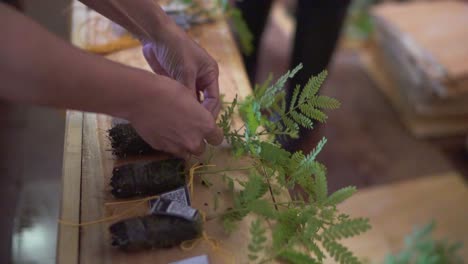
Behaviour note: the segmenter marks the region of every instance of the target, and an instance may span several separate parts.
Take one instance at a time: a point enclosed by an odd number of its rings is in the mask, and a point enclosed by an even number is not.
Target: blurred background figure
[[[294,83],[305,83],[311,76],[319,73],[328,66],[330,60],[337,43],[350,1],[348,0],[320,0],[314,1],[300,0],[296,1],[287,0],[283,2],[296,17],[296,29],[290,66],[292,68],[296,66],[300,63],[304,63],[304,69],[297,74],[294,79]],[[244,55],[247,71],[251,82],[255,82],[259,49],[258,48],[274,1],[270,0],[259,0],[257,1],[240,1],[236,3],[249,27],[253,36],[253,45],[255,48],[252,54],[248,55]]]
[[[304,67],[293,79],[292,83],[286,91],[286,102],[290,101],[295,84],[306,84],[311,75],[316,75],[327,68],[331,59],[341,32],[342,27],[346,18],[349,0],[300,0],[296,1],[287,0],[281,1],[296,18],[296,27],[289,68],[293,68],[302,62]],[[260,46],[261,41],[274,1],[270,0],[259,0],[257,1],[240,1],[236,3],[253,35],[253,45],[254,49],[252,53],[248,55],[243,55],[249,78],[252,84],[265,81],[261,79],[256,79],[257,75]],[[301,129],[298,140],[290,140],[283,142],[284,147],[292,151],[299,149],[301,145],[301,139],[304,138],[309,130]]]

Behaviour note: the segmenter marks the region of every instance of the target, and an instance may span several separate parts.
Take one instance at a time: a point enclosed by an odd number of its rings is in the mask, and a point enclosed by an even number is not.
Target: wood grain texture
[[[192,206],[205,212],[208,220],[204,226],[207,235],[221,241],[222,250],[214,250],[206,241],[201,241],[193,250],[184,251],[177,247],[170,249],[145,251],[133,253],[126,253],[111,247],[108,229],[111,222],[103,224],[88,226],[81,228],[80,237],[80,263],[127,263],[131,261],[137,263],[167,263],[192,256],[208,254],[212,263],[228,263],[232,260],[236,263],[245,263],[248,237],[248,228],[251,220],[251,216],[239,223],[239,227],[234,233],[229,235],[225,233],[219,219],[215,217],[231,205],[227,185],[223,182],[220,174],[209,174],[205,176],[213,185],[210,189],[201,184],[201,177],[195,177],[194,186],[194,193],[192,199]],[[111,126],[112,118],[107,116],[94,114],[85,114],[84,121],[83,143],[81,221],[85,222],[102,218],[111,215],[111,210],[120,211],[128,208],[105,207],[105,202],[115,200],[110,193],[109,183],[114,165],[118,163],[128,162],[124,160],[116,160],[112,157],[106,131]],[[213,170],[224,168],[234,168],[238,166],[247,166],[247,160],[233,160],[227,146],[216,148],[210,148],[206,154],[215,156],[210,163],[217,166]],[[230,172],[229,176],[238,179],[246,178],[245,172]],[[144,206],[137,209],[135,213],[126,217],[145,214],[148,209]],[[215,207],[214,196],[218,196],[218,203]],[[156,158],[140,158],[146,160],[160,159]]]
[[[455,96],[468,91],[468,65],[466,61],[468,57],[468,46],[464,43],[468,42],[468,6],[462,1],[435,1],[431,2],[389,3],[378,6],[372,10],[373,15],[384,22],[392,32],[394,45],[401,45],[406,56],[410,56],[415,66],[421,69],[432,79],[440,81],[444,84],[438,92],[440,96]]]
[[[83,113],[70,110],[67,114],[67,120],[65,130],[64,152],[63,163],[62,196],[60,217],[64,220],[75,222],[79,222],[80,218],[81,174],[82,144]],[[77,264],[79,259],[79,229],[62,225],[59,226],[57,249],[57,263],[62,264]]]
[[[361,60],[366,70],[381,91],[390,101],[394,107],[399,113],[403,122],[409,130],[414,136],[423,138],[432,137],[436,137],[465,134],[468,130],[468,117],[463,115],[459,116],[423,116],[415,112],[411,105],[399,90],[399,84],[392,76],[389,70],[382,61],[382,56],[379,51],[375,46],[371,45],[367,49],[360,51]]]
[[[466,202],[468,198],[468,187],[460,175],[454,172],[430,176],[415,180],[406,181],[381,187],[369,188],[360,192],[338,207],[344,212],[356,217],[369,217],[373,230],[361,236],[345,240],[345,244],[359,256],[368,258],[373,263],[381,263],[383,258],[390,252],[396,252],[403,247],[403,239],[406,235],[411,233],[416,226],[420,227],[428,223],[432,220],[436,220],[435,238],[440,239],[446,238],[452,241],[462,241],[465,245],[461,251],[462,258],[468,259],[468,248],[466,244],[468,240],[468,206]]]

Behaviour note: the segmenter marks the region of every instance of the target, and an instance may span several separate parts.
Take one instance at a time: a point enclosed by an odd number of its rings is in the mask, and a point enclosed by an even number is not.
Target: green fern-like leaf
[[[255,85],[254,91],[253,91],[256,98],[260,98],[263,94],[264,95],[268,87],[270,87],[271,83],[273,79],[273,75],[270,73],[267,78],[263,83],[259,85]]]
[[[290,239],[295,236],[295,228],[287,224],[285,224],[277,223],[273,229],[272,235],[273,241],[273,247],[276,251],[280,249],[289,242]]]
[[[340,107],[340,103],[337,99],[326,96],[319,95],[321,96],[314,96],[314,97],[310,99],[309,104],[317,108],[326,109],[336,109]]]
[[[227,215],[223,215],[222,220],[223,227],[224,229],[227,233],[231,233],[237,228],[238,224],[238,222],[243,218],[238,219],[238,217],[234,217],[234,216],[230,214],[225,214]]]
[[[248,97],[245,102],[240,105],[239,110],[239,111],[244,122],[246,127],[246,131],[247,135],[251,136],[255,135],[257,129],[260,125],[261,117],[260,107],[257,102],[254,101],[252,97]]]
[[[370,229],[369,219],[360,218],[356,218],[358,219],[353,219],[345,220],[328,228],[323,234],[323,238],[324,237],[329,240],[335,240],[352,237],[360,234],[365,232]]]
[[[250,260],[263,263],[282,254],[282,259],[292,263],[319,263],[325,259],[325,250],[342,263],[352,263],[357,260],[346,248],[336,242],[339,238],[349,237],[365,231],[368,227],[367,220],[352,220],[346,215],[340,213],[336,205],[351,196],[356,189],[351,187],[342,189],[328,196],[326,173],[326,167],[316,160],[326,142],[325,138],[318,143],[315,149],[306,155],[301,152],[291,153],[281,148],[277,142],[283,137],[298,137],[299,128],[311,128],[316,121],[323,122],[328,118],[322,109],[336,109],[340,103],[331,97],[316,95],[326,76],[326,71],[312,78],[303,88],[295,86],[289,108],[286,107],[283,87],[289,79],[293,77],[302,66],[300,65],[279,78],[274,84],[270,85],[271,79],[256,88],[254,95],[246,98],[237,108],[244,123],[245,130],[235,130],[230,127],[231,109],[221,118],[221,126],[226,128],[226,137],[233,147],[233,152],[239,155],[248,155],[252,158],[254,167],[246,180],[232,179],[224,176],[233,196],[232,208],[223,213],[222,218],[223,224],[228,231],[234,230],[240,220],[252,212],[259,217],[256,222],[251,224],[252,241],[248,245],[248,256]],[[274,193],[299,185],[304,191],[304,196],[293,202],[276,204],[264,197],[269,188]],[[271,243],[260,235],[264,233],[257,230],[263,224],[260,220],[268,222],[272,235]],[[234,181],[240,185],[241,191],[234,191]],[[295,251],[296,249],[307,250],[308,252]],[[307,197],[311,203],[304,203]],[[260,260],[260,255],[266,257]]]
[[[281,248],[287,244],[292,237],[296,236],[298,226],[301,224],[300,219],[301,211],[297,208],[289,208],[283,211],[278,212],[277,218],[277,222],[273,230],[273,247],[277,250]]]
[[[289,263],[294,264],[320,264],[317,260],[313,258],[308,255],[301,252],[291,250],[288,250],[284,251],[279,254],[279,258]]]
[[[356,187],[352,186],[348,186],[338,190],[328,197],[325,203],[325,205],[329,205],[334,206],[344,201],[353,195],[356,191]]]
[[[258,219],[256,220],[251,222],[250,229],[250,233],[251,239],[249,245],[248,243],[248,248],[249,252],[248,256],[250,260],[254,260],[258,259],[258,254],[264,247],[264,245],[267,239],[265,233],[266,235],[266,231],[262,226],[262,222]]]
[[[323,71],[316,76],[312,76],[304,87],[304,88],[299,98],[299,104],[303,104],[305,102],[313,96],[316,95],[321,86],[326,78],[327,74],[327,71]]]
[[[268,188],[268,186],[261,176],[255,173],[251,173],[248,180],[245,185],[245,189],[240,192],[241,201],[244,203],[248,203],[255,200],[260,198],[267,192]]]
[[[315,181],[314,190],[316,201],[321,204],[324,203],[327,197],[328,190],[327,186],[327,182],[326,178],[324,174],[317,174],[319,175],[315,175]]]
[[[267,89],[266,90],[264,94],[258,94],[259,96],[258,101],[262,109],[267,108],[271,106],[275,100],[275,95],[282,90],[288,79],[294,77],[297,72],[301,69],[302,69],[302,64],[299,64],[297,67],[290,71],[289,71],[284,75],[279,78],[276,83]]]
[[[297,152],[293,154],[291,159],[290,164],[289,170],[291,174],[290,184],[294,184],[296,183],[308,191],[316,193],[316,187],[312,177],[314,174],[315,176],[320,175],[320,177],[325,178],[326,172],[325,166],[315,161],[316,157],[320,153],[327,141],[324,137],[311,152],[306,156],[303,155],[302,152]]]
[[[295,151],[291,157],[291,160],[292,164],[291,164],[293,168],[297,168],[305,158],[305,157],[302,151],[297,151],[296,153]]]
[[[300,85],[296,85],[296,86],[293,92],[292,98],[291,98],[289,111],[292,111],[294,108],[298,98],[300,91],[300,87],[301,89]]]
[[[323,123],[327,120],[328,116],[323,112],[313,107],[312,105],[308,104],[303,104],[299,106],[299,107],[303,114],[312,119],[320,122]]]
[[[311,161],[315,160],[318,155],[322,150],[325,145],[326,145],[327,141],[327,140],[324,136],[318,143],[317,145],[311,152],[307,157],[306,159],[309,161]]]
[[[299,130],[299,125],[291,119],[285,116],[283,118],[283,122],[287,129],[288,130],[292,132],[298,132]]]
[[[293,112],[290,112],[291,116],[295,122],[299,124],[300,126],[311,129],[312,127],[313,129],[313,124],[312,120],[311,120],[306,116],[302,114],[295,111],[291,111]]]
[[[271,164],[280,165],[284,165],[286,166],[289,160],[289,158],[291,154],[290,153],[279,146],[268,142],[261,142],[260,145],[261,149],[260,154],[260,158],[261,158]]]
[[[317,258],[321,263],[325,257],[325,255],[319,247],[313,242],[306,242],[308,243],[304,243],[309,250],[313,253],[314,253]]]
[[[344,246],[335,241],[329,240],[324,240],[322,244],[329,254],[338,262],[342,264],[359,264],[360,262],[357,257],[354,256],[351,251]]]
[[[234,99],[225,110],[221,115],[220,120],[218,123],[218,126],[222,128],[224,135],[229,134],[229,132],[231,128],[231,123],[232,117],[234,113],[234,110],[237,105],[238,99],[237,94]]]
[[[432,264],[443,264],[447,263],[452,264],[463,264],[464,262],[463,257],[457,251],[462,247],[462,243],[458,242],[451,242],[445,239],[443,240],[435,240],[431,235],[436,223],[432,221],[424,227],[415,230],[413,233],[405,237],[405,248],[399,253],[395,255],[391,255],[387,256],[384,262],[386,264]]]
[[[274,219],[276,216],[276,212],[272,205],[270,201],[267,201],[262,199],[258,199],[253,201],[249,204],[249,210],[254,213],[264,217],[268,219]]]
[[[244,54],[249,55],[253,52],[254,49],[253,44],[253,35],[250,30],[246,22],[245,21],[241,12],[238,8],[230,8],[230,9],[227,13],[230,17],[233,23],[235,30],[237,33],[242,51]]]

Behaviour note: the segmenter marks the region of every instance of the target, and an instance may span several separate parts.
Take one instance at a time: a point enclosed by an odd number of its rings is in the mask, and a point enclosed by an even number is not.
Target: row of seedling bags
[[[112,237],[112,245],[125,250],[137,250],[155,248],[167,248],[179,245],[183,242],[193,240],[202,235],[203,217],[197,209],[191,207],[190,196],[187,189],[185,174],[185,160],[172,158],[160,161],[141,161],[114,167],[110,184],[112,188],[112,195],[117,198],[124,199],[139,197],[159,196],[149,202],[149,211],[147,215],[121,220],[111,225],[109,229]],[[156,150],[152,149],[136,132],[130,124],[117,124],[108,131],[113,153],[117,158],[124,158],[129,156],[155,154]]]

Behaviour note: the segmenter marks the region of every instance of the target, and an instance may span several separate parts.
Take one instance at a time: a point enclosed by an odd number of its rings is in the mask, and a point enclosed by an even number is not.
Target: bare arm
[[[215,60],[204,50],[197,44],[167,16],[158,4],[153,0],[81,0],[82,2],[121,25],[140,38],[143,43],[143,54],[155,73],[167,76],[181,83],[192,91],[193,97],[200,91],[204,93],[204,97],[203,106],[212,113],[215,118],[219,112],[220,106],[218,79],[218,66]]]
[[[204,138],[218,145],[221,137],[212,117],[191,95],[186,87],[168,78],[111,62],[100,57],[82,52],[54,36],[29,19],[3,4],[0,4],[0,33],[2,37],[0,44],[0,99],[15,102],[26,103],[104,113],[124,118],[130,120],[142,136],[154,147],[171,152],[184,157],[189,153],[199,153],[203,149],[202,142]]]
[[[29,19],[4,5],[0,5],[0,32],[2,36],[0,51],[0,74],[2,82],[0,89],[0,97],[10,101],[37,104],[58,107],[79,109],[87,111],[102,112],[109,114],[114,114],[133,96],[131,93],[140,91],[130,91],[116,81],[123,80],[130,86],[135,76],[144,74],[86,53],[72,47],[51,34]],[[127,75],[127,78],[117,77],[122,74]]]

